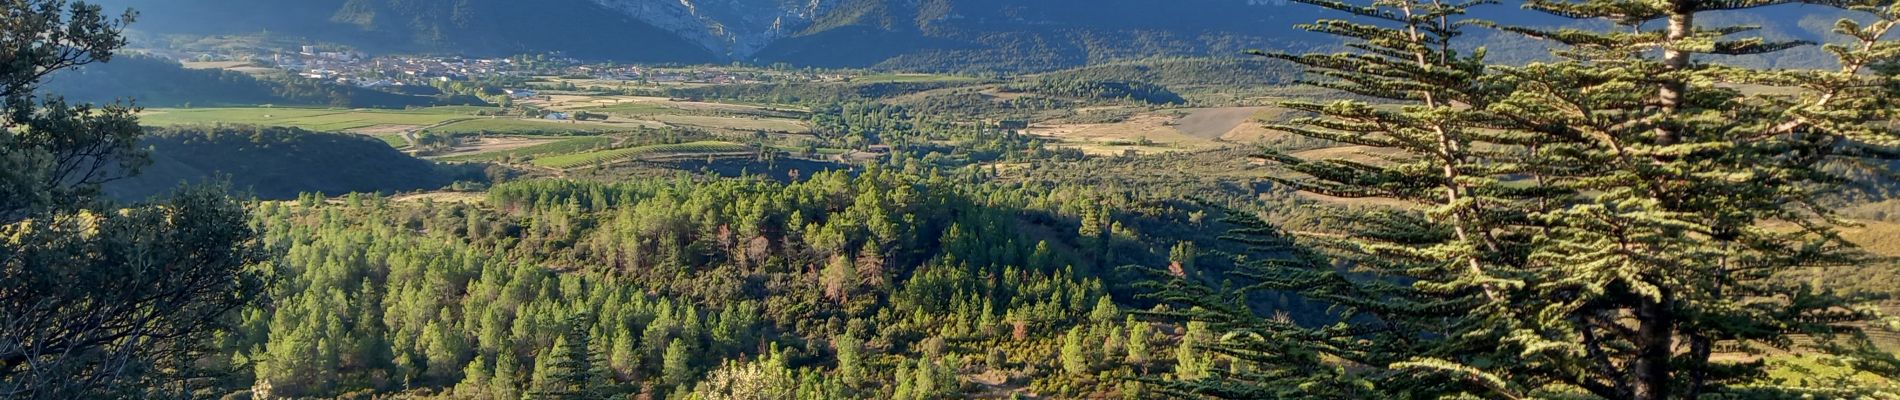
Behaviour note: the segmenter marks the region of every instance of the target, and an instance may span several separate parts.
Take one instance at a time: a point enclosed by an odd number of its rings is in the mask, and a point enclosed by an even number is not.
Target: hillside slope
[[[42,93],[60,95],[70,100],[99,103],[128,100],[145,107],[177,107],[266,104],[340,107],[349,108],[397,108],[437,105],[487,105],[478,97],[441,95],[429,96],[401,94],[362,88],[282,74],[255,76],[233,71],[210,69],[187,69],[174,61],[141,55],[124,55],[105,63],[96,63],[51,74],[41,89]]]
[[[152,149],[152,165],[143,168],[138,176],[109,183],[105,189],[110,196],[123,200],[137,200],[163,193],[185,182],[200,183],[228,179],[233,189],[267,199],[291,199],[303,192],[345,193],[350,192],[390,192],[441,188],[459,179],[480,179],[479,167],[440,165],[404,154],[373,138],[350,134],[312,132],[294,128],[221,126],[214,128],[201,127],[157,128],[142,143]]]

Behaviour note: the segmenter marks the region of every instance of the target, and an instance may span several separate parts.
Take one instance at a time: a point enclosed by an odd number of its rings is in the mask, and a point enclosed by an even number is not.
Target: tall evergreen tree
[[[532,395],[540,399],[591,399],[604,397],[601,384],[607,377],[595,375],[599,370],[596,365],[597,357],[591,346],[592,338],[589,331],[590,319],[584,314],[576,314],[567,319],[563,333],[556,341],[554,349],[546,354],[548,371]]]
[[[1870,318],[1862,300],[1781,280],[1790,272],[1858,262],[1862,256],[1835,234],[1833,213],[1819,201],[1844,183],[1841,162],[1895,155],[1893,87],[1885,76],[1866,73],[1868,67],[1893,60],[1900,47],[1884,39],[1900,14],[1891,0],[1806,2],[1858,15],[1835,26],[1844,41],[1824,48],[1839,58],[1839,70],[1753,70],[1721,64],[1724,56],[1771,53],[1803,45],[1747,36],[1751,28],[1697,23],[1706,13],[1795,3],[1769,0],[1527,0],[1523,7],[1604,28],[1551,30],[1506,26],[1464,17],[1484,2],[1300,0],[1354,16],[1352,20],[1321,20],[1303,28],[1344,38],[1351,50],[1327,54],[1263,54],[1309,67],[1310,83],[1371,99],[1285,105],[1317,116],[1272,127],[1293,134],[1361,147],[1370,159],[1306,159],[1277,153],[1263,156],[1298,174],[1280,181],[1302,190],[1347,198],[1384,198],[1417,206],[1332,215],[1326,228],[1287,236],[1244,216],[1232,237],[1261,250],[1234,277],[1248,282],[1229,292],[1174,278],[1159,297],[1198,307],[1174,315],[1211,324],[1221,340],[1196,345],[1235,359],[1237,367],[1166,387],[1177,394],[1241,398],[1279,397],[1342,398],[1471,396],[1489,398],[1566,397],[1658,399],[1800,391],[1748,385],[1765,367],[1747,357],[1713,357],[1718,350],[1746,355],[1791,346],[1798,334],[1826,342],[1857,331],[1850,323]],[[1552,42],[1551,58],[1521,66],[1494,65],[1456,41],[1476,25]],[[1295,293],[1333,306],[1335,320],[1313,325],[1260,317],[1240,302],[1250,293]],[[1748,84],[1794,88],[1786,93],[1736,90]]]

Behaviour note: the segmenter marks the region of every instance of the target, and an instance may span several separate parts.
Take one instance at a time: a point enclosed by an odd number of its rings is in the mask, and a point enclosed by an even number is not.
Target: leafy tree
[[[1504,26],[1497,29],[1555,43],[1551,59],[1522,66],[1494,65],[1456,41],[1469,27],[1494,25],[1465,17],[1482,4],[1399,0],[1359,3],[1319,0],[1310,3],[1354,15],[1354,20],[1322,20],[1304,28],[1345,38],[1353,51],[1327,54],[1267,54],[1308,67],[1315,84],[1372,99],[1286,105],[1318,116],[1273,127],[1293,134],[1372,148],[1383,154],[1377,162],[1265,155],[1296,173],[1279,180],[1301,190],[1349,198],[1385,198],[1419,206],[1332,215],[1325,229],[1283,236],[1273,228],[1241,216],[1233,237],[1258,249],[1237,274],[1241,289],[1210,289],[1181,278],[1170,282],[1162,298],[1199,307],[1175,314],[1225,333],[1203,345],[1238,362],[1229,371],[1182,375],[1168,390],[1211,397],[1428,397],[1664,399],[1715,396],[1798,396],[1803,389],[1747,386],[1765,367],[1744,357],[1714,357],[1717,347],[1756,356],[1805,335],[1825,344],[1858,331],[1854,324],[1872,318],[1862,298],[1839,295],[1781,279],[1791,272],[1862,262],[1860,255],[1834,233],[1833,211],[1818,203],[1847,180],[1835,165],[1894,155],[1892,87],[1867,68],[1894,59],[1900,47],[1884,39],[1900,15],[1893,1],[1814,2],[1856,15],[1836,25],[1845,42],[1825,47],[1839,58],[1839,70],[1754,70],[1722,64],[1723,56],[1771,53],[1799,46],[1745,35],[1749,28],[1696,22],[1709,13],[1782,4],[1774,1],[1617,0],[1525,1],[1526,9],[1593,22],[1595,29],[1544,29]],[[1252,294],[1297,293],[1340,310],[1328,321],[1306,324],[1260,317],[1240,301]],[[1759,93],[1734,89],[1742,84],[1797,88],[1797,94]]]
[[[699,384],[694,393],[697,398],[704,400],[766,400],[791,399],[799,388],[799,384],[790,369],[785,364],[780,355],[775,354],[770,357],[753,362],[728,362],[722,367],[714,370]]]
[[[11,56],[0,72],[0,133],[0,155],[0,210],[0,221],[12,223],[50,211],[71,211],[92,205],[86,201],[98,195],[99,185],[135,171],[149,160],[135,147],[140,132],[133,109],[116,104],[97,109],[90,105],[69,105],[59,98],[36,99],[40,80],[53,72],[111,60],[115,51],[126,44],[120,33],[132,17],[130,11],[114,20],[95,5],[71,5],[59,0],[37,0],[0,2],[0,10],[8,14],[9,23],[0,34],[0,50]]]
[[[134,174],[148,159],[136,145],[141,132],[132,108],[115,104],[102,107],[69,104],[57,97],[39,97],[38,85],[47,74],[110,59],[125,43],[121,29],[133,19],[130,12],[114,18],[95,6],[56,0],[0,1],[6,24],[0,24],[0,97],[0,398],[129,398],[191,395],[205,380],[183,379],[215,373],[196,363],[232,311],[259,293],[262,282],[250,267],[263,259],[253,246],[245,206],[224,196],[219,188],[182,188],[163,200],[123,209],[98,200],[101,184]]]
[[[856,275],[856,267],[852,265],[851,257],[835,256],[820,273],[826,297],[835,301],[842,302],[848,301],[851,293],[858,283],[858,279]]]

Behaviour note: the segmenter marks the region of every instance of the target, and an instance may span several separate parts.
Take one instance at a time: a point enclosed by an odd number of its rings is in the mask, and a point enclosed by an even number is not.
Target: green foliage
[[[0,68],[0,397],[26,399],[104,398],[184,398],[204,395],[199,390],[220,384],[225,360],[207,350],[220,335],[230,311],[257,297],[263,285],[255,265],[264,259],[246,222],[247,206],[223,195],[221,188],[179,188],[153,202],[119,206],[101,198],[102,184],[134,174],[149,161],[137,142],[141,132],[133,109],[115,104],[103,107],[77,105],[37,92],[42,78],[54,72],[110,60],[126,42],[120,34],[133,15],[112,16],[87,3],[29,0],[1,2],[0,51],[8,59]]]
[[[1004,90],[1012,92],[1027,92],[1059,96],[1118,101],[1140,104],[1169,105],[1186,103],[1185,99],[1178,94],[1162,86],[1136,81],[1070,80],[1066,80],[1044,76],[1024,82],[1003,86]]]
[[[1085,336],[1084,328],[1079,326],[1070,329],[1064,338],[1060,354],[1063,369],[1071,375],[1086,375],[1092,372],[1091,367],[1093,361],[1089,349],[1085,347]]]
[[[963,394],[964,360],[1002,347],[1056,359],[1063,335],[1073,326],[1089,323],[1086,347],[1099,347],[1120,325],[1119,307],[1100,307],[1108,289],[1100,277],[1068,268],[1074,238],[1049,233],[1075,230],[1069,211],[1044,207],[1071,203],[1044,188],[974,185],[961,178],[909,174],[878,165],[858,173],[822,172],[796,183],[778,183],[754,177],[698,181],[683,179],[615,183],[533,180],[497,184],[480,203],[401,202],[358,194],[327,202],[317,196],[261,205],[255,222],[283,268],[268,300],[241,312],[244,329],[220,348],[234,360],[246,360],[259,387],[276,396],[336,396],[352,392],[453,391],[457,396],[500,397],[573,392],[563,379],[584,374],[602,395],[738,395],[757,386],[806,398],[880,398],[896,385],[907,385],[911,398],[949,398]],[[1111,391],[1118,383],[1066,375],[1052,362],[1030,376],[1049,385],[1080,382]],[[1114,369],[1097,349],[1090,368]],[[894,371],[899,360],[910,360],[910,370]],[[1128,257],[1161,257],[1129,250]]]
[[[1765,366],[1747,360],[1809,340],[1800,350],[1834,351],[1875,317],[1865,297],[1839,294],[1785,280],[1791,273],[1868,261],[1836,234],[1833,212],[1819,201],[1847,179],[1830,166],[1835,160],[1885,159],[1893,150],[1891,87],[1867,68],[1900,55],[1900,48],[1882,39],[1900,17],[1892,2],[1832,3],[1868,22],[1841,21],[1843,44],[1826,47],[1841,59],[1841,70],[1755,70],[1691,61],[1698,56],[1773,53],[1798,45],[1736,35],[1749,29],[1693,24],[1696,16],[1770,2],[1526,1],[1530,9],[1616,28],[1547,30],[1501,25],[1501,30],[1560,43],[1550,60],[1515,67],[1488,64],[1483,50],[1465,52],[1459,38],[1469,26],[1493,24],[1464,17],[1481,3],[1315,1],[1310,3],[1354,15],[1353,20],[1323,20],[1303,27],[1347,39],[1351,52],[1266,55],[1306,66],[1316,85],[1379,100],[1285,104],[1316,116],[1273,127],[1288,133],[1377,149],[1385,155],[1375,160],[1310,159],[1275,153],[1262,155],[1293,173],[1274,179],[1305,191],[1339,197],[1396,199],[1416,207],[1330,214],[1328,224],[1290,233],[1243,215],[1229,238],[1249,246],[1233,284],[1214,289],[1178,274],[1157,296],[1192,308],[1162,314],[1189,321],[1170,393],[1228,398],[1696,398],[1732,396],[1792,397],[1817,388],[1751,386]],[[1305,321],[1257,316],[1246,299],[1291,293],[1329,304],[1334,313]],[[1800,87],[1799,94],[1746,93],[1733,85]]]

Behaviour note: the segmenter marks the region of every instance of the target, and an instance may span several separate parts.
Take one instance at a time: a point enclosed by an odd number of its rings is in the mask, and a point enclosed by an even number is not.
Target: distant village
[[[482,58],[443,56],[370,55],[360,51],[321,48],[305,45],[293,50],[270,51],[266,54],[225,54],[206,52],[185,53],[161,51],[153,52],[188,63],[225,62],[246,62],[255,67],[281,70],[306,78],[365,88],[381,88],[416,85],[432,86],[440,82],[465,81],[502,77],[556,76],[656,84],[736,84],[775,82],[789,79],[805,81],[843,79],[844,74],[768,72],[755,68],[717,66],[656,66],[588,63],[559,55],[522,56],[501,58]],[[530,98],[535,93],[528,89],[509,89],[509,96]]]

